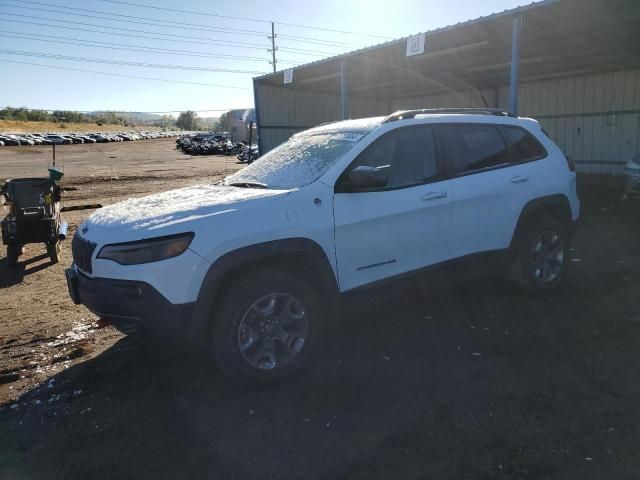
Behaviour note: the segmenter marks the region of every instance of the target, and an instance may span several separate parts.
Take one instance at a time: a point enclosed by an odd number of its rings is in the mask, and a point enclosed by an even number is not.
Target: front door
[[[449,259],[449,242],[451,215],[451,194],[448,180],[442,179],[442,172],[437,160],[434,129],[428,124],[397,129],[387,133],[376,140],[354,160],[337,182],[334,204],[336,257],[340,287],[342,291],[422,268]],[[348,171],[360,166],[370,166],[387,173],[387,181],[385,186],[358,191],[349,184]]]

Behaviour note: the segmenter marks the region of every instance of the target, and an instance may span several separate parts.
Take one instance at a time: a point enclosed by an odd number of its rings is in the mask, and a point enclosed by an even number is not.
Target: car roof
[[[402,118],[401,111],[388,116],[373,117],[332,122],[317,126],[299,133],[298,135],[312,135],[325,133],[346,132],[355,132],[365,134],[387,123],[402,125],[409,125],[413,123],[476,123],[516,125],[534,127],[540,128],[539,124],[534,118],[518,117],[506,114],[500,114],[501,110],[493,109],[487,109],[487,113],[481,113],[482,110],[468,109],[470,112],[464,112],[465,109],[450,109],[453,111],[446,111],[439,109],[433,110],[411,111],[412,115],[407,118]]]

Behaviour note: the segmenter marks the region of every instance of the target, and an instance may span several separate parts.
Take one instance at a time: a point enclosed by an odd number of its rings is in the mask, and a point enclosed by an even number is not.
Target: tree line
[[[6,107],[0,110],[0,120],[28,121],[48,121],[58,123],[91,123],[128,126],[136,124],[130,119],[113,112],[99,112],[87,114],[74,111],[56,110],[52,111],[22,108]]]
[[[120,115],[116,112],[106,112],[84,113],[75,111],[57,110],[51,111],[25,108],[6,107],[0,110],[0,120],[29,121],[46,121],[58,123],[96,123],[100,125],[114,125],[131,126],[143,124],[165,127],[175,127],[187,130],[207,130],[216,128],[220,126],[224,127],[231,116],[227,119],[224,114],[221,122],[211,123],[210,119],[199,118],[196,112],[190,111],[183,112],[175,119],[169,115],[163,115],[157,119],[146,121]]]

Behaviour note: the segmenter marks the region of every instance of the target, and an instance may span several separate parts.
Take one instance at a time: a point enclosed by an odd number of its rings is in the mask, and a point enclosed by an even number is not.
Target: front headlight
[[[186,251],[194,236],[193,232],[131,242],[107,245],[102,248],[96,258],[112,260],[123,265],[129,265],[149,263],[177,257]]]

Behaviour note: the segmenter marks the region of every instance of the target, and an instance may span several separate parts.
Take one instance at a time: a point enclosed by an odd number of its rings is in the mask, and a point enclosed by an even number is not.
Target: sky
[[[0,0],[0,106],[87,111],[104,110],[147,112],[177,112],[189,109],[198,111],[200,116],[218,116],[224,109],[253,107],[252,77],[272,71],[270,45],[271,21],[275,22],[277,69],[281,70],[349,51],[501,11],[529,2],[525,0],[368,0],[272,1],[246,0],[235,2],[190,0]]]

